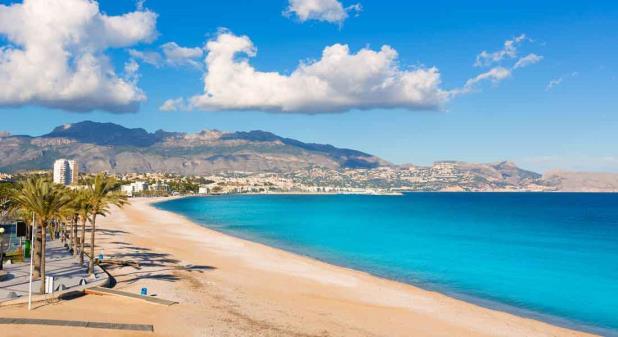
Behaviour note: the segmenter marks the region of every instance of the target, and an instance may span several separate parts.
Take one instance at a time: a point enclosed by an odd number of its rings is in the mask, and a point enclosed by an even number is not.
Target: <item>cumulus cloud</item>
[[[0,106],[17,106],[32,104],[75,111],[87,111],[99,109],[115,112],[127,112],[136,111],[141,101],[145,100],[145,94],[135,85],[136,73],[120,75],[116,73],[110,60],[104,53],[106,49],[126,47],[142,42],[148,42],[156,38],[156,14],[149,11],[137,11],[118,16],[109,16],[100,12],[97,2],[88,0],[26,0],[22,3],[0,6],[0,35],[7,40],[8,44],[0,48]],[[133,71],[134,65],[125,70]]]
[[[273,72],[263,72],[256,69],[250,64],[249,58],[256,56],[257,50],[251,41],[247,36],[237,36],[224,30],[206,44],[207,55],[205,61],[207,70],[204,79],[204,94],[192,97],[187,103],[187,107],[205,110],[241,110],[250,109],[285,112],[317,113],[336,112],[353,109],[400,108],[411,110],[440,108],[448,99],[449,93],[441,89],[440,72],[435,68],[420,67],[412,69],[401,69],[397,64],[398,54],[394,49],[386,45],[377,51],[364,48],[355,53],[350,51],[348,45],[335,44],[324,49],[321,58],[315,61],[303,62],[289,75]],[[161,109],[171,110],[181,105],[179,100],[167,101]]]
[[[250,61],[258,52],[248,36],[238,36],[226,30],[221,30],[216,37],[207,42],[205,49],[204,93],[187,99],[177,98],[166,100],[160,109],[164,111],[193,110],[255,110],[311,114],[339,112],[357,109],[380,109],[439,110],[451,99],[477,90],[484,83],[496,84],[511,77],[515,71],[539,62],[543,57],[533,53],[517,58],[517,53],[512,54],[513,60],[505,61],[469,79],[460,87],[444,90],[441,85],[441,74],[436,67],[423,67],[403,68],[398,64],[398,52],[386,44],[378,50],[363,48],[355,52],[343,44],[327,45],[319,59],[302,62],[290,73],[264,72],[255,68]],[[525,34],[504,45],[510,54],[512,45],[525,39]]]
[[[494,52],[483,51],[478,55],[474,64],[476,67],[489,66],[500,62],[505,59],[512,59],[516,57],[518,51],[518,47],[522,42],[526,40],[526,35],[522,34],[514,38],[505,41],[502,49]]]
[[[199,69],[202,67],[202,63],[198,61],[203,55],[203,49],[198,47],[191,48],[179,46],[176,42],[169,42],[160,46],[161,52],[155,51],[141,51],[133,49],[129,50],[129,54],[134,58],[157,67],[168,66],[176,67],[181,66],[191,66]]]
[[[315,20],[341,24],[347,19],[350,13],[358,13],[362,10],[362,6],[358,3],[345,7],[339,0],[289,0],[289,5],[285,12],[284,10],[284,15],[289,16],[295,15],[302,22],[309,20]]]

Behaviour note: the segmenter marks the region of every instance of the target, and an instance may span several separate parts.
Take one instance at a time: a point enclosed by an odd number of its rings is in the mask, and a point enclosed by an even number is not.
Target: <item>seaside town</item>
[[[551,191],[556,188],[534,176],[514,182],[506,181],[502,176],[488,175],[455,162],[435,162],[432,166],[389,166],[370,169],[330,169],[321,167],[285,172],[246,172],[236,171],[204,176],[185,176],[169,173],[144,173],[108,174],[122,183],[121,190],[129,197],[197,194],[201,195],[214,194],[265,193],[315,193],[392,194],[417,191]],[[74,160],[59,159],[54,164],[52,174],[55,182],[68,185],[77,183],[79,175],[78,163]],[[50,174],[45,171],[28,171],[15,176],[20,176]],[[0,173],[0,181],[12,181],[13,175]],[[81,174],[84,178],[90,174]]]

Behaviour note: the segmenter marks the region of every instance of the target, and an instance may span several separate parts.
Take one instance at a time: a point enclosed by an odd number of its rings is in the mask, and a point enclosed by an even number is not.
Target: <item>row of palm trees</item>
[[[88,276],[94,275],[95,255],[96,216],[106,216],[112,206],[123,207],[127,202],[127,197],[119,192],[119,185],[115,179],[104,174],[99,174],[79,188],[71,189],[55,184],[48,180],[40,177],[30,178],[17,184],[15,188],[8,193],[8,208],[13,216],[24,219],[28,223],[33,222],[35,238],[32,247],[32,255],[34,268],[33,277],[37,279],[45,280],[45,255],[47,236],[49,229],[55,232],[58,228],[68,240],[68,244],[72,249],[75,256],[79,255],[80,264],[84,265],[84,254],[89,257]],[[86,225],[90,222],[90,237],[89,254],[85,254]],[[41,281],[41,294],[45,289],[45,284]]]

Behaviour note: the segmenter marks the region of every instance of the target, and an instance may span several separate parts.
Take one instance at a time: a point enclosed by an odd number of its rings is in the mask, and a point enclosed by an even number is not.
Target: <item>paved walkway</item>
[[[124,330],[153,332],[154,330],[153,325],[139,324],[111,323],[105,322],[74,321],[63,320],[41,319],[19,318],[0,318],[0,324],[25,325],[41,325],[52,326],[75,327],[87,328],[104,329]]]
[[[60,240],[47,241],[46,258],[46,275],[54,277],[54,291],[79,286],[80,281],[87,278],[87,264],[80,266],[78,258],[73,257],[63,246]],[[10,265],[4,265],[4,270],[9,274],[5,281],[0,282],[0,303],[2,302],[16,299],[15,295],[19,298],[28,297],[30,265],[29,262]],[[33,295],[39,294],[41,280],[33,281]],[[100,279],[105,276],[104,272],[99,268],[95,268],[95,278]]]

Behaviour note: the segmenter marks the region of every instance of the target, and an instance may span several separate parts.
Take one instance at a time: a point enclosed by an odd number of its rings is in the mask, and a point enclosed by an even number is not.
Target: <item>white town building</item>
[[[57,184],[61,184],[66,186],[70,185],[74,185],[78,183],[78,165],[76,160],[59,159],[54,162],[53,173],[53,182]]]
[[[130,184],[124,185],[121,186],[121,191],[130,197],[137,193],[141,193],[148,190],[148,184],[147,182],[137,181],[139,182],[134,182]]]
[[[155,182],[155,183],[148,186],[148,188],[150,191],[161,192],[168,192],[170,191],[170,187],[168,184],[161,182]]]

